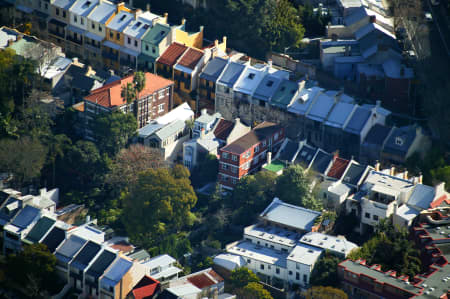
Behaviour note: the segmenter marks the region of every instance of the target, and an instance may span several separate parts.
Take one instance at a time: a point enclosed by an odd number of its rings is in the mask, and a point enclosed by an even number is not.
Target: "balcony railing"
[[[65,34],[64,32],[60,32],[55,30],[48,29],[48,32],[49,34],[57,36],[61,38],[65,38]]]
[[[83,40],[81,39],[77,39],[72,36],[70,36],[70,35],[66,37],[66,40],[70,41],[79,45],[83,45]]]
[[[106,51],[102,51],[102,55],[103,57],[111,60],[116,60],[117,62],[118,58],[118,54],[115,54],[111,52]]]

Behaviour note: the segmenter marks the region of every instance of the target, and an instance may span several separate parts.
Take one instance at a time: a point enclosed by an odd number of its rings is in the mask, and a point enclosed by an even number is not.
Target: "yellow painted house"
[[[123,2],[118,4],[117,5],[116,15],[112,18],[106,26],[106,39],[103,43],[102,50],[102,54],[104,61],[105,65],[114,69],[118,70],[120,65],[119,60],[119,55],[120,49],[124,44],[124,38],[123,31],[131,21],[135,19],[133,12],[129,9],[125,7]]]
[[[173,29],[173,33],[172,31],[173,36],[172,40],[173,42],[177,42],[186,46],[201,49],[203,48],[203,35],[204,27],[200,25],[200,30],[197,32],[190,32],[186,31],[186,20],[182,18],[181,24]]]

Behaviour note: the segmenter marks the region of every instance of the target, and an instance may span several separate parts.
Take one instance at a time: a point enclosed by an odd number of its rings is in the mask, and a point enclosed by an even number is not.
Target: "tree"
[[[445,182],[446,188],[449,189],[450,187],[450,165],[446,165],[448,166],[444,166],[440,167],[430,170],[431,177],[432,179],[435,183],[440,182]]]
[[[262,212],[265,207],[272,201],[276,193],[275,192],[276,175],[271,172],[259,172],[254,175],[245,176],[237,184],[233,191],[231,203],[234,208],[238,207],[235,213],[235,222],[246,225],[252,223],[256,220],[258,214]]]
[[[121,150],[136,133],[137,127],[137,123],[135,117],[131,114],[125,114],[117,111],[112,113],[105,113],[97,116],[94,122],[93,130],[100,152],[105,153],[112,157]]]
[[[347,294],[343,291],[339,289],[328,286],[327,287],[321,286],[315,286],[307,290],[306,297],[306,299],[312,299],[316,298],[327,299],[346,299],[348,298]]]
[[[142,92],[145,87],[146,83],[146,77],[144,72],[138,71],[139,72],[135,72],[133,80],[134,86],[136,90],[136,95],[138,99],[139,97],[139,93]]]
[[[276,185],[276,194],[281,200],[286,202],[292,204],[311,209],[320,211],[323,207],[322,202],[315,198],[312,193],[310,185],[311,183],[304,170],[300,165],[292,165],[283,171],[283,174],[278,177]]]
[[[56,168],[56,160],[59,159],[63,158],[67,147],[71,145],[72,143],[70,138],[63,134],[59,134],[55,135],[51,135],[48,141],[47,140],[48,150],[49,148],[47,159],[47,163],[50,163],[52,168],[52,180],[53,186],[55,186]]]
[[[136,239],[148,238],[151,244],[159,244],[163,237],[171,233],[175,233],[185,226],[193,224],[194,217],[190,210],[195,206],[197,199],[189,180],[189,172],[182,166],[176,166],[170,170],[164,168],[148,170],[139,174],[138,180],[136,186],[132,188],[131,192],[124,200],[124,212],[123,223],[129,235]]]
[[[279,0],[272,14],[272,17],[267,26],[265,34],[269,43],[269,50],[273,49],[282,52],[287,47],[298,47],[303,37],[305,31],[301,23],[301,20],[297,10],[294,7],[288,0]]]
[[[111,165],[111,171],[108,175],[106,181],[110,184],[122,188],[135,185],[138,179],[138,174],[149,169],[155,169],[167,166],[166,165],[159,150],[138,144],[134,144],[129,147],[122,149],[115,157]]]
[[[21,252],[7,256],[6,261],[6,278],[11,281],[13,285],[20,286],[23,293],[32,298],[45,298],[57,291],[58,283],[59,280],[55,268],[57,260],[55,256],[50,252],[48,250],[46,246],[42,244],[36,244],[32,245],[26,245]]]
[[[311,285],[316,286],[330,286],[337,287],[339,283],[338,272],[337,274],[338,264],[343,260],[327,252],[315,265],[312,272],[310,281]]]
[[[239,296],[239,298],[246,299],[273,299],[269,291],[268,291],[259,283],[255,282],[251,282],[238,292]]]
[[[12,173],[14,177],[14,181],[18,187],[22,187],[24,183],[29,183],[34,179],[38,178],[45,161],[47,150],[38,140],[28,137],[22,137],[16,140],[10,139],[1,139],[0,142],[0,162],[0,169]]]
[[[244,287],[250,283],[255,283],[259,282],[259,279],[257,275],[247,268],[243,267],[235,269],[231,272],[229,279],[229,282],[230,290],[235,290],[244,288]]]
[[[217,179],[218,170],[219,166],[219,162],[216,156],[211,154],[205,155],[200,155],[199,160],[197,165],[192,173],[191,179],[192,183],[196,187],[201,187],[207,183],[216,181]]]
[[[417,274],[421,272],[422,264],[420,258],[420,252],[413,247],[413,243],[409,241],[407,231],[398,227],[394,228],[391,219],[382,220],[377,228],[377,234],[359,248],[352,251],[348,256],[349,259],[356,260],[361,258],[366,260],[367,264],[377,264],[381,265],[383,271],[394,270],[400,275],[407,275],[412,278]]]
[[[127,83],[127,84],[122,86],[121,91],[121,97],[125,99],[128,105],[129,104],[136,98],[136,93],[132,83]]]

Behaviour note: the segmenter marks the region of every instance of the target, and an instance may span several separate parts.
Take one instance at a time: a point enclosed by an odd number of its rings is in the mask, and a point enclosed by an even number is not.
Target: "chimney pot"
[[[214,46],[217,47],[219,46],[219,41],[216,39],[214,42]]]
[[[184,25],[186,23],[186,19],[184,18],[182,18],[181,23],[181,25]]]
[[[390,171],[390,175],[393,176],[395,175],[395,166],[393,165],[391,165]]]
[[[273,62],[272,59],[269,59],[268,62],[268,66],[271,67],[273,66]]]
[[[146,11],[149,12],[150,12],[150,4],[147,4],[146,7]]]
[[[403,173],[403,179],[408,180],[408,172],[406,169]]]
[[[419,174],[418,181],[418,183],[421,184],[423,183],[423,175],[421,171]]]
[[[377,160],[375,164],[375,171],[379,172],[380,170],[380,162]]]
[[[272,153],[270,152],[268,152],[267,155],[267,164],[270,164],[271,162],[272,157]]]

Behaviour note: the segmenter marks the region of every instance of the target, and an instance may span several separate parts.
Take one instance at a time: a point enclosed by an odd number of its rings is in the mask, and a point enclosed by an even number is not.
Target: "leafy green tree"
[[[232,271],[231,272],[228,283],[231,291],[243,288],[250,283],[255,283],[259,282],[259,279],[257,275],[247,268],[243,267],[236,269]]]
[[[265,34],[269,43],[269,50],[273,49],[278,51],[283,52],[286,47],[298,47],[303,37],[305,30],[301,23],[301,19],[296,8],[287,0],[279,0],[275,8],[271,19],[267,26]]]
[[[420,258],[420,252],[414,248],[413,243],[408,240],[408,232],[404,229],[394,227],[391,219],[380,221],[380,224],[377,228],[377,234],[359,248],[352,251],[347,257],[353,260],[360,259],[365,259],[369,265],[373,264],[377,264],[381,265],[383,271],[394,270],[401,275],[406,275],[412,277],[421,272],[422,264]]]
[[[329,286],[314,286],[306,291],[306,299],[312,299],[316,298],[327,299],[347,299],[348,295],[342,290]]]
[[[21,287],[21,291],[31,298],[48,298],[49,294],[53,294],[58,291],[57,287],[61,285],[57,284],[59,280],[55,269],[57,258],[50,252],[48,250],[46,246],[42,244],[26,245],[23,251],[7,256],[6,261],[6,276],[13,286]]]
[[[132,83],[127,83],[127,84],[122,86],[121,91],[121,97],[125,99],[128,105],[129,104],[136,98],[136,91]]]
[[[292,165],[283,171],[283,174],[278,177],[276,185],[276,195],[282,200],[288,203],[311,209],[320,211],[323,207],[322,202],[314,197],[311,190],[310,186],[311,182],[309,178],[306,174],[303,168],[299,165]]]
[[[100,114],[96,118],[94,123],[93,130],[100,152],[105,153],[112,157],[121,150],[136,133],[137,127],[137,123],[135,117],[131,114],[126,114],[116,111],[118,112]]]
[[[310,281],[311,285],[316,286],[330,286],[337,287],[339,283],[338,272],[337,274],[338,264],[343,260],[327,252],[315,265],[312,272]]]
[[[270,292],[265,289],[264,288],[262,284],[256,282],[252,282],[248,284],[238,292],[239,296],[239,298],[246,299],[273,299],[273,298],[270,293]]]
[[[450,188],[450,165],[446,165],[448,166],[444,166],[440,167],[430,170],[430,172],[432,179],[435,183],[441,182],[445,182],[447,190],[448,189]]]
[[[233,207],[238,207],[235,213],[235,223],[246,224],[253,223],[257,217],[273,199],[275,195],[275,189],[276,175],[271,172],[259,172],[254,175],[244,176],[238,183],[233,191],[231,203],[232,203]]]
[[[45,162],[47,152],[47,148],[36,139],[25,136],[15,140],[13,139],[1,139],[0,142],[0,162],[0,169],[12,173],[14,182],[17,187],[22,187],[24,183],[29,183],[38,178]]]
[[[183,170],[184,166],[176,166],[170,170],[164,168],[148,170],[140,174],[136,186],[132,188],[131,192],[124,200],[124,208],[123,223],[129,235],[136,239],[148,238],[150,243],[157,244],[165,235],[178,232],[185,226],[192,224],[195,218],[190,210],[195,206],[197,199],[189,180],[189,172]]]

